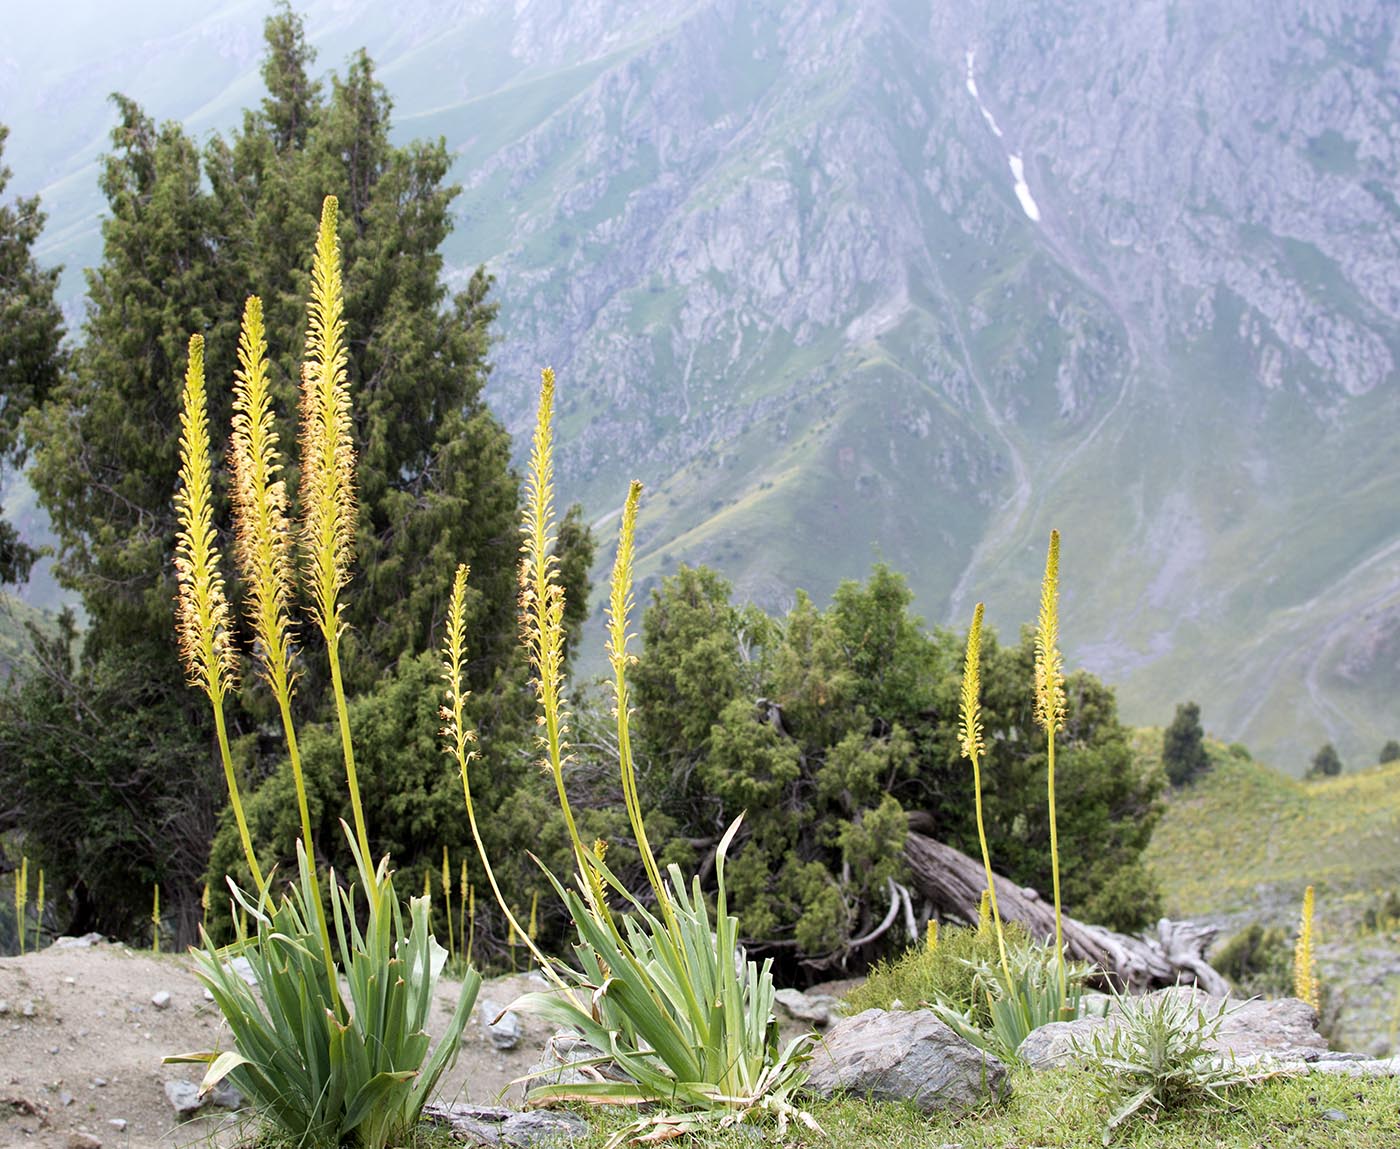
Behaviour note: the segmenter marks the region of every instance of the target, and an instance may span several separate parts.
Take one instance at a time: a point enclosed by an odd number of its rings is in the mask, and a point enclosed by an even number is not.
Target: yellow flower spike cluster
[[[153,931],[152,952],[158,953],[160,949],[161,916],[160,911],[159,883],[153,886],[153,906],[151,920]]]
[[[1066,992],[1066,973],[1063,938],[1055,795],[1055,734],[1064,727],[1066,703],[1061,655],[1058,649],[1058,610],[1059,532],[1052,529],[1042,587],[1038,629],[1035,642],[1035,710],[1037,721],[1046,732],[1048,768],[1048,803],[1057,952],[1061,994]]]
[[[224,695],[237,686],[236,656],[230,638],[230,611],[217,561],[211,491],[210,440],[204,372],[204,345],[202,335],[190,337],[181,419],[180,458],[180,487],[175,497],[179,525],[174,561],[177,580],[177,641],[190,684],[202,689],[211,701],[221,758],[234,814],[250,871],[260,892],[267,886],[253,850],[230,753],[223,711]]]
[[[355,458],[351,433],[351,405],[346,371],[347,353],[337,226],[338,206],[334,195],[324,199],[313,264],[301,396],[301,469],[302,549],[313,600],[312,616],[326,643],[357,842],[365,870],[364,882],[371,897],[377,897],[377,887],[356,772],[338,651],[344,626],[339,592],[349,580],[356,523],[354,484]]]
[[[926,948],[927,952],[932,953],[937,950],[939,942],[939,924],[937,918],[930,918],[927,924],[926,931]]]
[[[984,614],[984,603],[977,603],[968,633],[961,693],[960,724],[960,738],[963,755],[969,759],[973,768],[976,822],[987,882],[985,896],[995,928],[1002,968],[1008,986],[1012,984],[1008,958],[996,894],[983,813],[980,761],[984,748],[980,711],[980,665],[981,633]]]
[[[1314,912],[1315,906],[1314,887],[1310,885],[1305,890],[1301,909],[1299,933],[1295,946],[1293,974],[1294,974],[1294,995],[1316,1010],[1320,1010],[1320,984],[1316,974],[1316,967],[1314,955]]]

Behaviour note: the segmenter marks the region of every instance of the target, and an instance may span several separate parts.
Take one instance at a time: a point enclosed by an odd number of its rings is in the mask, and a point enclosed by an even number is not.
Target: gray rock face
[[[527,1090],[535,1085],[556,1084],[570,1085],[606,1079],[625,1081],[631,1079],[610,1062],[576,1068],[578,1062],[600,1057],[600,1050],[567,1031],[558,1031],[547,1040],[540,1057],[528,1074]]]
[[[199,1095],[198,1086],[191,1082],[176,1079],[164,1081],[163,1086],[166,1097],[178,1117],[188,1117],[199,1110],[203,1103]]]
[[[926,1010],[895,1012],[872,1009],[838,1022],[813,1051],[813,1069],[805,1088],[823,1098],[845,1091],[876,1100],[911,1101],[924,1112],[964,1110],[1006,1093],[1006,1068],[999,1060],[968,1043]]]

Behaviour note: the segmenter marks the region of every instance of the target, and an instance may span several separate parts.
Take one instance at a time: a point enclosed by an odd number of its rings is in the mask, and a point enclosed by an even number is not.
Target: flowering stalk
[[[1314,910],[1315,906],[1314,887],[1310,885],[1305,889],[1301,910],[1299,933],[1295,946],[1294,961],[1294,995],[1316,1010],[1320,1009],[1320,985],[1316,973],[1314,953]]]
[[[259,669],[277,701],[293,776],[304,849],[309,860],[315,857],[306,789],[291,706],[296,676],[292,663],[293,628],[290,619],[290,603],[294,595],[291,528],[287,512],[287,496],[270,393],[261,299],[251,295],[246,301],[240,333],[234,391],[230,455],[236,555],[246,588],[248,618],[254,634]],[[317,915],[324,962],[333,993],[338,985],[328,925],[323,914]],[[314,863],[308,867],[308,876],[317,905],[321,900],[319,877]]]
[[[25,952],[25,943],[26,929],[24,925],[28,891],[28,864],[27,855],[22,855],[20,868],[16,877],[15,896],[16,919],[19,950],[21,957]]]
[[[544,728],[539,740],[554,783],[574,851],[580,879],[587,888],[590,876],[596,869],[581,841],[564,785],[566,718],[563,694],[564,636],[564,591],[557,568],[552,447],[552,424],[555,377],[551,367],[541,372],[541,394],[526,480],[526,498],[521,532],[524,537],[519,573],[519,597],[523,641],[534,673],[533,680],[541,712],[536,721]]]
[[[43,918],[45,907],[45,875],[42,866],[38,874],[38,883],[36,905],[36,917],[35,948],[36,952],[42,948],[42,940]]]
[[[156,953],[160,952],[160,941],[161,923],[159,889],[158,882],[153,887],[153,906],[151,918],[153,933],[152,952]]]
[[[977,603],[968,633],[961,693],[960,738],[963,755],[970,760],[973,768],[976,821],[987,883],[987,896],[996,933],[1005,983],[1009,992],[1012,982],[996,892],[984,822],[980,768],[980,758],[984,748],[980,711],[980,651],[984,604]]]
[[[627,631],[633,605],[632,570],[635,546],[635,525],[642,484],[633,479],[622,512],[618,547],[611,578],[609,603],[607,652],[614,674],[613,684],[620,770],[625,806],[648,878],[668,927],[674,933],[677,929],[674,907],[665,887],[645,829],[630,742],[630,709],[626,670],[637,658],[626,649],[632,635]]]
[[[461,563],[456,570],[448,608],[447,625],[443,648],[443,678],[447,685],[439,715],[444,724],[440,732],[445,744],[443,751],[456,760],[462,785],[469,826],[490,885],[507,919],[512,937],[525,936],[532,955],[543,971],[552,976],[552,965],[519,925],[500,889],[479,831],[470,785],[470,763],[475,757],[476,731],[467,727],[464,709],[467,692],[464,685],[463,667],[466,659],[465,628],[465,599],[469,567]],[[471,891],[471,930],[464,948],[469,960],[471,952],[475,921],[474,891]]]
[[[181,422],[180,457],[180,487],[175,497],[179,525],[174,561],[177,580],[177,641],[189,683],[203,690],[210,699],[230,800],[249,868],[260,893],[267,885],[255,856],[232,763],[223,711],[224,696],[237,685],[236,657],[230,637],[230,611],[218,565],[212,509],[210,443],[205,382],[203,337],[197,334],[190,337]]]
[[[356,521],[354,482],[355,456],[351,436],[351,409],[346,370],[348,355],[344,337],[343,294],[337,232],[338,200],[332,195],[324,199],[313,264],[301,396],[301,483],[302,543],[306,576],[313,596],[312,616],[326,643],[357,842],[364,863],[362,877],[371,900],[378,900],[378,882],[372,862],[356,771],[338,650],[345,626],[339,592],[349,581]]]
[[[1042,587],[1038,629],[1035,644],[1035,712],[1037,721],[1046,732],[1048,768],[1048,802],[1057,953],[1061,998],[1068,992],[1063,937],[1055,795],[1055,733],[1064,727],[1066,703],[1061,655],[1057,647],[1058,633],[1057,600],[1058,596],[1059,532],[1052,529]]]
[[[451,876],[448,847],[444,843],[441,873],[442,890],[447,918],[447,932],[449,947],[449,960],[454,956],[455,946],[455,935],[453,923],[451,893],[452,895]]]

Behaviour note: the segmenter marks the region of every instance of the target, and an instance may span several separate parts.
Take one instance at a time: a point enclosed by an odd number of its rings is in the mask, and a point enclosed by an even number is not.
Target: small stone
[[[101,1149],[102,1143],[96,1136],[83,1132],[72,1132],[68,1135],[67,1144],[67,1149]]]
[[[493,1001],[485,1000],[478,1006],[482,1025],[495,1048],[501,1051],[514,1050],[520,1043],[523,1031],[519,1016],[512,1011],[505,1010]]]
[[[35,1016],[36,1010],[32,1000],[26,1000],[21,1007],[21,1013],[23,1017],[30,1018]]]
[[[75,1098],[69,1093],[65,1091],[59,1093],[59,1102],[64,1108],[74,1104]]]
[[[9,1013],[11,1008],[10,1003],[6,1000],[0,998],[0,1015],[5,1015]]]
[[[119,1132],[126,1130],[128,1123],[126,1119],[118,1118],[108,1120],[107,1124]]]
[[[198,1111],[203,1103],[196,1085],[187,1081],[176,1079],[164,1081],[163,1088],[167,1099],[179,1117],[185,1117]]]
[[[168,991],[162,990],[157,992],[152,996],[151,1001],[152,1006],[159,1010],[165,1010],[171,1005],[171,995]]]
[[[107,1086],[108,1082],[104,1077],[97,1076],[92,1079],[92,1085],[99,1088]]]
[[[1327,1109],[1322,1114],[1322,1118],[1330,1122],[1344,1122],[1348,1119],[1345,1113],[1336,1109]]]
[[[237,1111],[243,1108],[245,1104],[245,1099],[239,1090],[227,1081],[222,1081],[211,1090],[206,1099],[208,1104],[231,1111]]]
[[[60,1046],[54,1046],[49,1048],[50,1055],[58,1055],[60,1051]]]
[[[213,1002],[215,999],[211,990],[206,987],[203,991],[204,1000],[208,1002]]]
[[[75,978],[68,976],[63,979],[63,984],[70,986],[76,985]]]

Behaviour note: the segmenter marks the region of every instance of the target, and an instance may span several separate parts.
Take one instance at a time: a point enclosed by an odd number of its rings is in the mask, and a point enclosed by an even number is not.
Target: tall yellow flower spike
[[[558,532],[554,506],[554,476],[552,442],[555,377],[551,367],[541,371],[540,400],[525,483],[525,505],[521,530],[523,537],[519,575],[519,596],[522,636],[534,674],[534,683],[540,707],[539,725],[544,729],[539,741],[545,754],[545,764],[553,777],[581,878],[592,872],[587,852],[580,839],[563,781],[567,732],[566,707],[563,691],[565,594],[558,576],[558,560],[554,552]]]
[[[174,560],[177,581],[176,616],[177,642],[190,684],[204,690],[211,702],[220,752],[230,798],[245,855],[259,892],[266,886],[254,853],[229,748],[223,710],[223,697],[237,685],[237,662],[230,635],[231,614],[218,565],[211,495],[211,454],[204,366],[204,340],[197,334],[190,337],[181,418],[179,489],[175,497],[179,525]]]
[[[1320,984],[1317,977],[1314,953],[1314,918],[1315,902],[1314,887],[1310,885],[1305,889],[1301,910],[1299,933],[1295,946],[1294,961],[1294,995],[1316,1010],[1320,1010]]]
[[[301,477],[302,547],[306,575],[312,594],[312,616],[326,643],[356,835],[367,892],[377,899],[378,891],[356,772],[338,651],[344,624],[339,592],[348,583],[356,528],[351,406],[346,370],[348,357],[344,336],[343,294],[337,228],[338,202],[333,195],[324,199],[313,263],[301,396]]]
[[[1063,939],[1055,793],[1055,734],[1064,727],[1066,703],[1061,655],[1058,649],[1058,578],[1060,537],[1057,530],[1051,530],[1042,588],[1039,621],[1035,644],[1035,710],[1037,720],[1047,734],[1048,804],[1058,965],[1061,997],[1068,991]]]
[[[624,802],[647,876],[669,929],[677,929],[671,898],[665,886],[645,829],[630,742],[629,715],[629,690],[626,679],[627,668],[637,660],[628,650],[630,616],[634,605],[632,572],[634,559],[636,518],[643,484],[633,479],[623,507],[617,551],[611,577],[608,622],[607,653],[613,670],[614,710]]]
[[[984,604],[977,603],[968,633],[961,693],[960,724],[960,738],[963,755],[970,760],[973,770],[976,821],[987,883],[986,895],[995,928],[1002,968],[1008,988],[1012,983],[1008,958],[996,894],[983,813],[980,761],[984,748],[980,711],[980,654]]]

